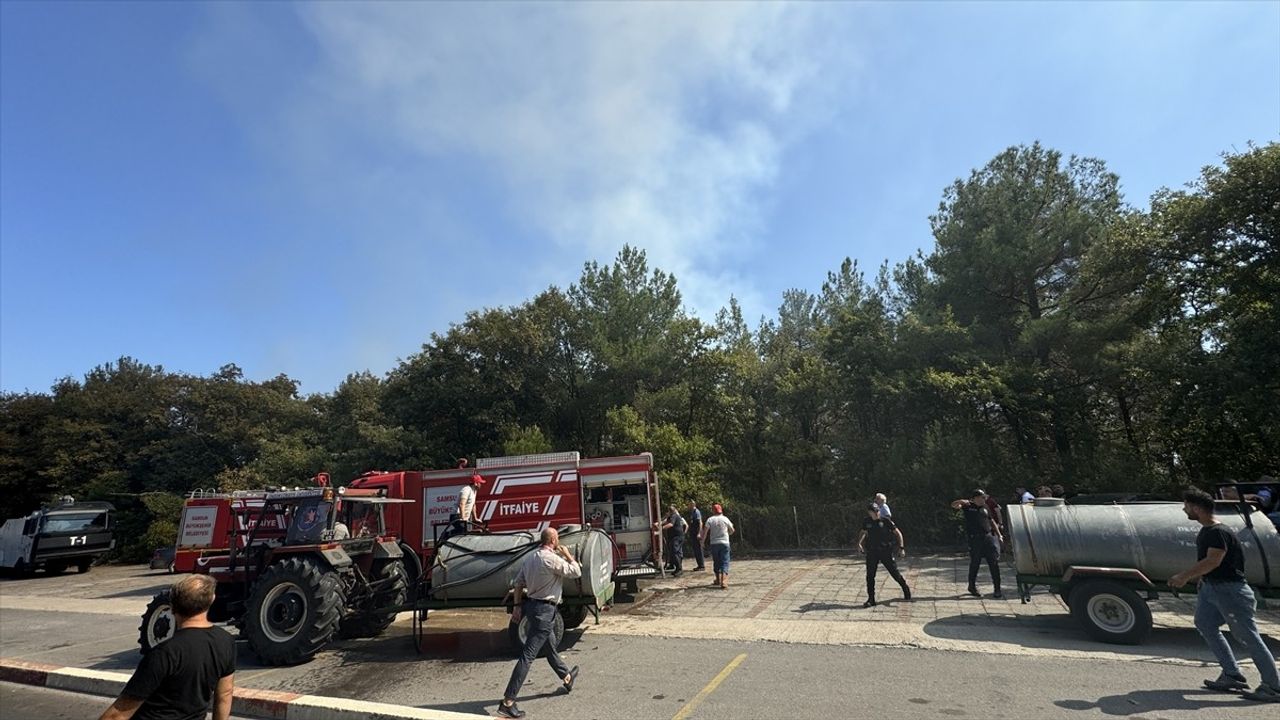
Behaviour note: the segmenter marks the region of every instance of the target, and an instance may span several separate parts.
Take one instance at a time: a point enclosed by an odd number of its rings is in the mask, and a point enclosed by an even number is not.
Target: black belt
[[[526,600],[533,602],[554,605],[558,604],[556,601],[544,599],[532,598],[526,598]]]

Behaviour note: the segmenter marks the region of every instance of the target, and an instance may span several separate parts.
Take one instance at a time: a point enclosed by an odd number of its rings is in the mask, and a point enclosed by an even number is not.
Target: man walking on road
[[[701,537],[699,541],[709,545],[713,561],[713,568],[715,575],[713,585],[717,585],[722,589],[726,589],[728,580],[730,560],[730,537],[735,531],[733,524],[723,513],[723,507],[719,504],[713,504],[713,516],[707,519]]]
[[[695,501],[689,501],[688,533],[690,537],[694,539],[692,543],[693,552],[696,565],[694,571],[705,571],[705,558],[702,544],[700,540],[703,523],[702,515]]]
[[[1255,622],[1256,601],[1253,590],[1246,581],[1243,549],[1235,534],[1215,519],[1213,498],[1202,490],[1190,489],[1183,494],[1185,515],[1202,526],[1197,537],[1197,563],[1187,570],[1170,578],[1169,587],[1178,588],[1199,579],[1194,623],[1223,668],[1217,679],[1204,681],[1206,688],[1222,691],[1248,691],[1248,684],[1220,627],[1225,621],[1236,640],[1247,647],[1263,681],[1257,689],[1243,694],[1246,699],[1280,704],[1280,678],[1275,660],[1260,635]]]
[[[525,558],[516,576],[514,604],[511,621],[518,625],[523,618],[527,618],[526,638],[521,655],[513,671],[498,710],[498,715],[509,718],[521,718],[527,714],[516,706],[516,696],[526,680],[530,666],[543,646],[547,646],[547,660],[561,681],[566,692],[571,692],[579,672],[579,667],[568,668],[558,653],[553,637],[553,628],[563,589],[563,580],[581,578],[582,568],[566,547],[559,545],[558,532],[551,527],[541,532],[541,546]]]
[[[211,707],[213,720],[227,720],[230,716],[236,666],[234,641],[230,634],[209,622],[207,614],[215,595],[215,581],[207,575],[191,575],[170,587],[170,600],[177,628],[172,638],[152,649],[143,659],[115,702],[100,716],[100,720],[203,720]]]
[[[872,502],[867,509],[867,517],[864,521],[857,543],[857,551],[866,553],[867,600],[862,607],[867,608],[876,605],[875,595],[876,575],[879,567],[882,563],[890,575],[900,586],[905,600],[911,600],[911,592],[905,580],[898,569],[895,560],[895,555],[900,557],[905,555],[905,545],[902,534],[892,519],[881,516],[881,507]]]
[[[970,560],[967,591],[970,596],[981,597],[976,585],[977,576],[981,563],[985,559],[993,581],[995,599],[1003,599],[999,566],[1000,549],[1002,538],[998,525],[994,523],[986,504],[987,495],[984,490],[974,489],[969,500],[959,499],[950,504],[952,508],[963,512],[966,533],[968,537]]]

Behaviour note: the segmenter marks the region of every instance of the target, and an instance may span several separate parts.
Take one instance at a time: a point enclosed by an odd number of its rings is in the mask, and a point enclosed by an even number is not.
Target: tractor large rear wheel
[[[246,607],[243,632],[251,646],[264,663],[272,665],[290,665],[308,661],[332,639],[338,629],[345,600],[340,580],[335,573],[312,559],[290,558],[270,565],[255,583]]]
[[[142,616],[139,631],[139,640],[140,652],[145,655],[157,646],[173,637],[177,624],[173,614],[169,592],[166,590],[154,596],[147,606]]]
[[[396,618],[397,613],[393,611],[376,612],[380,609],[404,605],[407,601],[408,591],[408,578],[403,562],[394,560],[382,564],[375,572],[373,581],[389,581],[385,587],[374,595],[363,608],[358,608],[354,612],[343,619],[340,630],[340,636],[344,638],[361,638],[376,637],[385,631]]]

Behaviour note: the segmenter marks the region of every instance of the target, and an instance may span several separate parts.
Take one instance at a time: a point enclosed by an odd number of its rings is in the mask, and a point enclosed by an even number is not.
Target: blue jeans
[[[713,560],[713,569],[715,574],[726,574],[729,572],[730,558],[730,545],[726,543],[714,543],[709,545]]]
[[[526,679],[531,665],[544,645],[548,647],[547,658],[548,662],[561,681],[569,674],[570,670],[557,652],[553,635],[553,628],[558,607],[552,604],[526,599],[522,605],[522,612],[528,620],[525,644],[504,693],[504,699],[515,700],[519,691]]]
[[[1245,646],[1258,669],[1264,683],[1272,688],[1280,690],[1280,682],[1276,662],[1259,633],[1254,620],[1256,602],[1252,588],[1246,582],[1217,582],[1205,581],[1199,585],[1194,625],[1205,639],[1226,674],[1238,676],[1242,675],[1231,648],[1220,629],[1221,624],[1227,624],[1237,642]]]

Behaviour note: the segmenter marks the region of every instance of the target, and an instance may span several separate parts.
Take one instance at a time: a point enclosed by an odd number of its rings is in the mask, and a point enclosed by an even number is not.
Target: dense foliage
[[[0,396],[0,509],[9,518],[63,493],[121,503],[134,555],[172,535],[173,495],[198,487],[238,488],[298,482],[323,469],[344,480],[368,469],[444,467],[455,457],[572,449],[591,455],[653,451],[668,499],[730,499],[747,507],[847,502],[881,490],[921,509],[976,484],[1007,492],[1014,486],[1058,482],[1079,490],[1161,491],[1186,483],[1274,474],[1280,455],[1280,310],[1280,143],[1228,156],[1183,190],[1159,192],[1144,211],[1124,204],[1117,177],[1099,160],[1063,156],[1038,145],[1013,147],[947,189],[932,221],[934,249],[868,276],[849,260],[829,274],[819,291],[787,290],[775,316],[749,324],[733,299],[710,323],[685,311],[675,277],[649,266],[642,251],[626,247],[610,266],[588,263],[576,285],[548,289],[518,307],[477,310],[382,377],[353,373],[333,393],[301,397],[292,379],[247,382],[234,364],[207,378],[178,374],[127,357],[57,383],[49,393]]]

